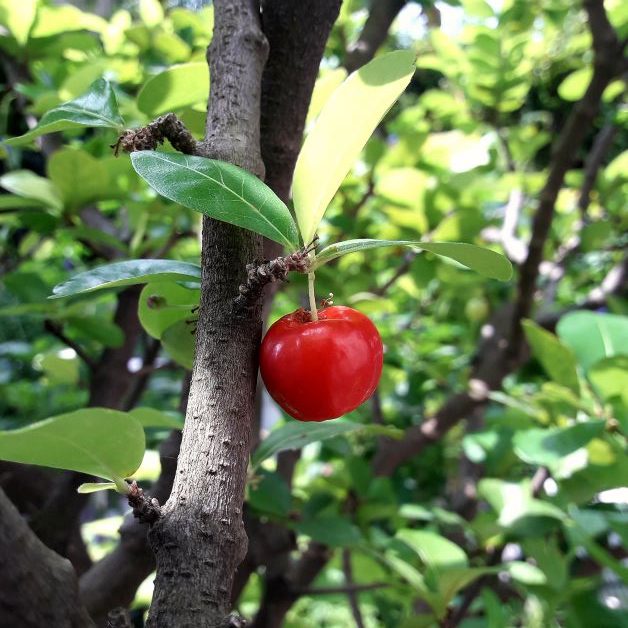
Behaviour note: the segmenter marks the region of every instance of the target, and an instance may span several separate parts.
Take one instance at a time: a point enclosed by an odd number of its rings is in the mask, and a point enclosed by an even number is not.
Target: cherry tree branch
[[[349,48],[344,64],[348,72],[352,72],[371,60],[388,35],[392,23],[408,0],[372,0],[369,14],[357,41]]]

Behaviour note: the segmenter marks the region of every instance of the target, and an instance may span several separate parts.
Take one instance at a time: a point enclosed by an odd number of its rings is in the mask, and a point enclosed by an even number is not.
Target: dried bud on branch
[[[167,138],[175,150],[185,154],[196,155],[198,143],[185,126],[174,113],[168,113],[158,118],[144,127],[138,129],[128,130],[123,133],[112,147],[117,157],[120,149],[128,153],[143,150],[153,150]]]
[[[158,520],[161,515],[161,511],[159,503],[156,498],[151,498],[145,495],[143,490],[138,485],[136,481],[132,481],[128,495],[128,503],[133,509],[133,514],[141,522],[151,524]]]
[[[316,245],[316,239],[311,245],[284,257],[279,257],[270,261],[256,262],[247,265],[247,282],[239,287],[240,294],[235,301],[237,307],[242,308],[253,305],[260,295],[265,285],[278,281],[285,281],[290,271],[307,272],[310,264],[309,254]]]

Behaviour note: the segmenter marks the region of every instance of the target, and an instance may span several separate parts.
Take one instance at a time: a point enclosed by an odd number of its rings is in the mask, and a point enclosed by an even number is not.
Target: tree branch
[[[347,592],[346,592],[354,620],[357,628],[364,628],[365,625],[359,605],[357,593],[354,589],[350,588],[354,586],[352,570],[351,557],[350,549],[344,548],[342,552],[342,566],[347,588]]]
[[[81,358],[86,365],[90,370],[94,369],[96,364],[93,358],[88,354],[84,350],[80,345],[65,335],[61,326],[55,322],[47,318],[44,322],[44,328],[68,347],[74,350],[78,357]]]
[[[405,5],[408,0],[372,0],[370,11],[361,33],[356,43],[350,47],[344,64],[348,72],[352,72],[371,60],[388,35],[391,25],[398,14]]]
[[[77,600],[78,595],[76,577],[70,563],[45,546],[34,534],[4,492],[0,488],[0,614],[2,625],[24,628],[40,628],[44,626],[66,626],[70,628],[86,628],[94,625],[85,609]]]
[[[152,628],[179,625],[192,625],[202,628],[226,625],[229,621],[230,595],[235,570],[246,554],[247,541],[242,520],[242,513],[257,370],[256,354],[261,333],[261,307],[254,305],[244,317],[234,317],[232,300],[242,280],[246,264],[261,255],[261,237],[234,226],[205,218],[203,222],[201,295],[196,343],[196,356],[177,471],[171,495],[162,509],[162,516],[151,528],[149,539],[156,556],[157,576],[147,626]],[[205,137],[198,150],[203,156],[229,161],[262,177],[264,172],[259,146],[259,125],[262,70],[268,53],[268,44],[260,28],[258,4],[252,0],[216,0],[214,33],[208,56],[212,78]]]

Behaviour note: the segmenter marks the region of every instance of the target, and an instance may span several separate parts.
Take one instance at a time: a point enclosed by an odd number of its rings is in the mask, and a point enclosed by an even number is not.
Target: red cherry
[[[310,313],[302,309],[282,317],[270,327],[261,344],[260,363],[261,374],[268,391],[275,401],[291,416],[302,421],[321,421],[337,418],[356,408],[372,395],[380,379],[383,361],[383,349],[381,337],[373,323],[363,314],[351,308],[342,306],[330,306],[317,313],[319,321],[311,321]]]

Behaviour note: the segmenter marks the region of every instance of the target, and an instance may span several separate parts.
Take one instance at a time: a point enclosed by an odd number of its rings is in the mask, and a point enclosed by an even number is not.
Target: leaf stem
[[[315,273],[311,272],[308,275],[308,288],[310,308],[310,314],[312,322],[316,322],[318,320],[318,316],[316,304],[315,291]]]

